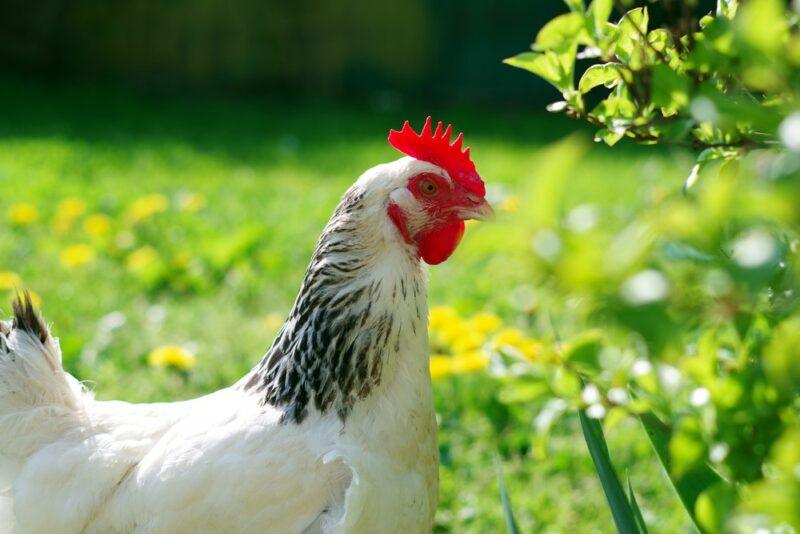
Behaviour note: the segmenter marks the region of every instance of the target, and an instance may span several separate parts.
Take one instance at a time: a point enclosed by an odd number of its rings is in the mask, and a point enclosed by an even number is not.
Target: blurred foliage
[[[797,13],[780,0],[719,0],[715,11],[696,17],[692,2],[665,1],[648,3],[570,0],[569,12],[552,19],[539,32],[531,50],[505,61],[532,72],[554,85],[565,99],[549,107],[601,127],[595,137],[611,146],[624,137],[642,143],[686,146],[700,151],[682,194],[676,188],[654,188],[645,205],[618,216],[613,223],[588,207],[562,214],[558,210],[563,178],[554,172],[531,188],[546,192],[549,207],[532,218],[533,246],[539,257],[536,285],[567,296],[552,313],[552,366],[518,359],[508,367],[509,386],[558,401],[559,411],[585,409],[587,415],[614,426],[621,418],[640,417],[679,496],[701,531],[791,531],[800,527],[800,305],[798,298],[800,267],[800,36]],[[556,151],[562,161],[582,152],[565,141]],[[592,61],[575,84],[576,60]],[[661,24],[650,24],[650,9],[659,9]],[[592,90],[606,88],[598,103]],[[530,387],[539,380],[548,385],[547,389]]]
[[[335,2],[260,0],[117,0],[109,3],[92,0],[5,0],[0,3],[0,68],[4,72],[56,79],[123,84],[141,91],[307,96],[312,99],[351,97],[384,108],[397,107],[406,98],[503,102],[511,98],[521,102],[532,90],[545,97],[546,84],[503,68],[496,60],[525,44],[532,19],[544,21],[557,12],[558,3],[542,6],[514,0],[408,0],[400,2],[365,2],[357,0],[339,0]]]

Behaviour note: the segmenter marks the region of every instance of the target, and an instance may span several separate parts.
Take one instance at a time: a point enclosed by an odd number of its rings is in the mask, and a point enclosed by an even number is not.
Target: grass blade
[[[634,493],[630,479],[628,476],[628,496],[630,505],[633,512],[634,518],[637,524],[639,531],[643,533],[647,533],[647,529],[640,509]]]
[[[581,425],[587,445],[609,505],[618,532],[622,534],[640,534],[634,514],[610,459],[607,445],[600,422],[587,416],[584,410],[580,410],[579,414]]]
[[[495,456],[495,464],[496,472],[500,493],[506,527],[508,534],[519,534],[519,530],[513,514],[513,510],[508,493],[499,457]]]
[[[719,482],[727,483],[713,468],[706,463],[700,464],[677,479],[672,476],[668,447],[672,434],[671,429],[651,412],[640,414],[639,418],[664,469],[674,489],[691,519],[698,531],[703,532],[703,530],[697,521],[694,511],[698,496],[709,487]]]

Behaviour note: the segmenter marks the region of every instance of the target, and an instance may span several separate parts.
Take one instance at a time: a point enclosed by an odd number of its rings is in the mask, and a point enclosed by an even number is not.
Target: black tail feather
[[[46,326],[41,316],[33,304],[28,290],[21,293],[18,293],[12,303],[14,316],[13,321],[13,328],[22,330],[36,337],[43,343],[47,341],[49,334]]]

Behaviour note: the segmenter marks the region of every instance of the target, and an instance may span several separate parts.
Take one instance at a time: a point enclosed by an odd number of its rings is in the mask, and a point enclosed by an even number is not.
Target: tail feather
[[[13,304],[14,317],[11,324],[0,322],[0,456],[15,457],[26,456],[71,428],[75,428],[80,418],[83,395],[82,386],[72,377],[63,370],[60,350],[57,340],[51,336],[40,314],[33,305],[29,294],[18,295]]]
[[[18,294],[12,303],[14,316],[13,321],[13,328],[24,331],[37,338],[44,345],[50,338],[49,332],[41,316],[34,306],[29,292],[25,290],[22,294]]]

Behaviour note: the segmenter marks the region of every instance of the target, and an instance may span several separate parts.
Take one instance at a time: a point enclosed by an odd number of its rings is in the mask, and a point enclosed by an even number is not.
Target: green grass
[[[385,141],[388,127],[398,127],[407,115],[419,124],[424,112],[404,109],[389,113],[332,106],[189,99],[148,99],[108,90],[81,87],[56,89],[4,80],[0,86],[0,271],[14,271],[42,297],[44,312],[61,340],[67,370],[90,383],[99,398],[145,401],[184,399],[231,384],[259,359],[274,335],[274,315],[288,312],[317,237],[342,192],[368,167],[398,157]],[[436,404],[441,423],[441,499],[436,529],[443,532],[501,532],[505,525],[493,459],[499,450],[513,507],[521,531],[613,532],[612,519],[574,415],[557,423],[545,456],[534,458],[532,421],[542,406],[508,406],[497,400],[501,385],[485,374],[476,374],[435,382]],[[512,304],[515,287],[537,285],[530,275],[531,236],[525,223],[546,203],[530,187],[566,163],[546,147],[575,130],[573,123],[542,114],[508,114],[448,109],[432,111],[464,130],[480,172],[492,187],[521,199],[517,212],[501,214],[496,224],[471,227],[458,252],[446,263],[431,270],[431,304],[449,304],[464,312],[495,311],[510,325],[541,324],[549,302],[543,299],[537,318],[521,317]],[[610,214],[639,203],[642,183],[663,183],[674,190],[690,162],[688,155],[627,148],[613,151],[592,145],[566,176],[565,208],[591,202]],[[654,533],[686,530],[687,521],[639,428],[629,422],[606,431],[618,465],[635,465],[630,475],[646,520]],[[79,224],[62,234],[52,228],[58,203],[69,196],[83,199],[90,213],[103,212],[114,220],[111,237],[90,239]],[[187,344],[198,354],[197,366],[186,374],[147,366],[148,351],[163,344]],[[134,228],[124,223],[122,215],[133,200],[153,192],[168,195],[173,208]],[[124,261],[131,249],[152,245],[161,259],[157,272],[132,273]],[[68,269],[59,259],[65,246],[90,243],[98,257],[88,264]],[[10,206],[28,202],[39,208],[40,221],[18,229],[5,222]],[[173,205],[185,191],[204,195],[208,205],[198,212],[179,212]],[[125,324],[108,332],[108,313],[124,313]],[[575,143],[590,145],[590,133],[578,132]],[[188,259],[188,268],[176,267],[177,257]]]

